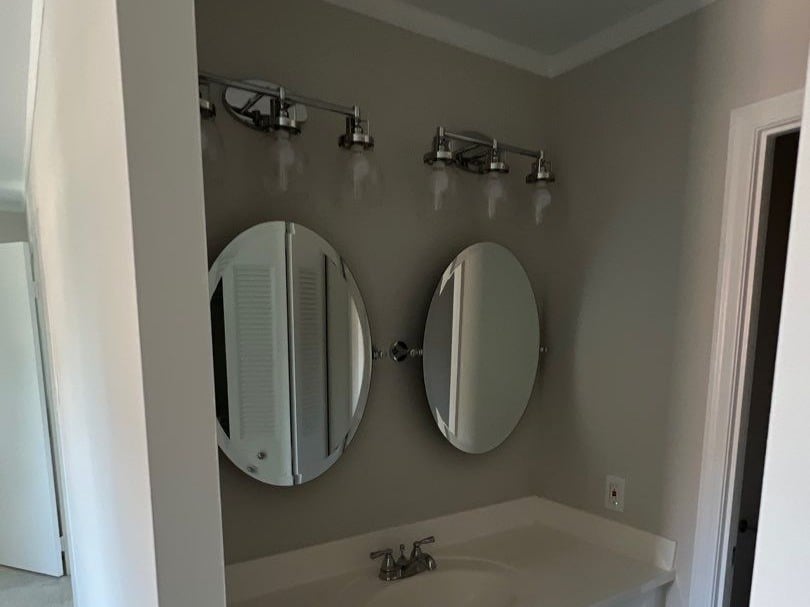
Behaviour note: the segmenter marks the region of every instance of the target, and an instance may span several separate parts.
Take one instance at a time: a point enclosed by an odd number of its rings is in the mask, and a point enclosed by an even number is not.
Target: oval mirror
[[[534,385],[539,356],[539,319],[536,302],[528,277],[520,263],[508,249],[493,243],[479,243],[469,247],[456,257],[443,274],[430,304],[423,342],[423,372],[428,401],[438,427],[451,444],[467,453],[482,453],[492,450],[504,441],[516,426],[525,410]]]
[[[209,275],[218,440],[221,449],[235,465],[258,480],[275,485],[296,485],[318,477],[337,461],[352,438],[362,418],[369,388],[372,361],[369,323],[360,293],[349,269],[333,248],[315,232],[294,223],[277,221],[257,225],[240,234],[224,248],[212,266]]]

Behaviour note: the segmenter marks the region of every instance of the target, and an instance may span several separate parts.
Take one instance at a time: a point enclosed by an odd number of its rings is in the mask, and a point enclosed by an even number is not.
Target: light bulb
[[[371,171],[369,160],[361,149],[351,149],[350,156],[349,167],[352,190],[352,198],[357,201],[361,200],[366,180],[368,179]]]
[[[285,193],[289,191],[295,182],[304,172],[303,158],[291,140],[291,135],[289,131],[281,129],[268,132],[268,147],[269,175],[264,180],[265,187],[268,191]]]
[[[351,202],[362,202],[379,198],[379,191],[380,179],[376,164],[370,152],[358,144],[349,148],[343,181],[343,198]]]
[[[503,181],[500,174],[496,172],[492,172],[487,175],[484,187],[485,197],[487,201],[487,217],[491,220],[495,218],[498,205],[505,199],[505,189]]]
[[[429,168],[429,190],[432,196],[433,211],[440,211],[444,206],[446,197],[450,189],[450,177],[448,173],[447,166],[444,161],[436,160]]]
[[[542,222],[546,208],[551,204],[552,200],[551,192],[548,188],[547,183],[539,180],[535,185],[532,195],[532,203],[535,225],[540,225]]]

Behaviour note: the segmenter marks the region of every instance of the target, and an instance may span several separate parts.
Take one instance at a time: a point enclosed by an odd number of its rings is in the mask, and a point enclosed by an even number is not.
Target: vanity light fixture
[[[273,138],[271,167],[274,171],[278,187],[286,191],[290,174],[297,165],[300,170],[300,162],[296,160],[289,140],[292,136],[300,134],[308,107],[343,115],[346,121],[345,132],[338,137],[338,145],[357,154],[373,149],[375,142],[369,131],[369,122],[357,105],[348,106],[294,93],[282,86],[260,81],[240,81],[206,72],[199,72],[201,118],[209,120],[216,116],[216,109],[208,94],[211,86],[215,84],[224,87],[222,101],[229,113],[241,123],[256,130],[271,134]],[[359,190],[362,184],[357,184],[358,178],[361,182],[370,171],[354,171],[352,179]],[[359,164],[355,157],[353,165]]]
[[[199,72],[199,81],[201,85],[217,84],[225,87],[239,90],[253,94],[247,102],[239,107],[231,106],[227,108],[236,114],[248,119],[260,130],[286,130],[293,134],[299,134],[301,129],[298,119],[291,114],[291,108],[299,104],[304,106],[340,114],[346,117],[346,132],[338,138],[340,147],[350,147],[355,143],[359,144],[365,149],[372,149],[375,141],[367,131],[369,124],[367,119],[363,117],[359,107],[355,105],[347,106],[294,93],[282,86],[274,85],[265,85],[231,79],[206,72]],[[264,98],[269,98],[271,103],[271,112],[267,115],[254,108]]]
[[[546,159],[544,151],[532,150],[515,146],[476,132],[452,132],[439,125],[433,138],[431,149],[423,157],[423,162],[435,169],[431,173],[431,188],[434,198],[434,208],[441,208],[441,199],[448,189],[446,185],[448,177],[442,179],[437,176],[436,171],[445,171],[447,167],[454,166],[465,171],[488,176],[485,187],[489,217],[494,217],[496,204],[505,197],[505,188],[499,176],[508,173],[511,169],[504,159],[504,153],[510,153],[533,158],[531,173],[526,177],[526,183],[533,184],[535,188],[532,199],[535,204],[535,221],[539,223],[538,217],[542,217],[542,212],[550,203],[550,194],[547,185],[555,180],[550,161]]]

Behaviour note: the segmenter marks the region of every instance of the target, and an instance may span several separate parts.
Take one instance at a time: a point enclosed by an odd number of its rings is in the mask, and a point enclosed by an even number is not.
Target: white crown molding
[[[552,78],[593,60],[633,41],[647,34],[662,28],[693,12],[712,4],[716,0],[662,0],[662,1],[614,25],[609,27],[574,45],[549,57],[547,63],[548,67],[547,76]]]
[[[510,42],[493,35],[398,0],[324,0],[329,3],[372,18],[439,41],[528,71],[537,75],[546,76],[548,72],[548,56],[528,47]]]
[[[557,53],[545,54],[529,47],[508,41],[483,31],[398,0],[324,0],[329,3],[422,35],[542,76],[552,78],[573,69],[671,23],[714,2],[716,0],[664,0]]]

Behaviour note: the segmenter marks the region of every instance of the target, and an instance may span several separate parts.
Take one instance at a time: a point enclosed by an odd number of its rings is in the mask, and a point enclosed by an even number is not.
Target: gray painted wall
[[[678,540],[678,580],[669,600],[679,606],[688,589],[703,437],[730,115],[732,109],[802,87],[810,33],[810,4],[803,0],[720,0],[707,8],[552,82],[555,97],[553,147],[565,175],[558,186],[568,243],[556,257],[567,273],[546,286],[548,302],[561,312],[549,321],[556,332],[554,354],[546,371],[535,459],[534,487],[544,495]],[[602,508],[605,473],[623,474],[628,478],[625,514],[612,516]]]
[[[510,142],[529,147],[540,146],[551,121],[543,118],[550,103],[548,81],[313,0],[292,2],[197,0],[199,68],[234,76],[272,78],[299,92],[340,102],[360,104],[371,115],[385,196],[367,205],[342,205],[335,194],[347,155],[336,144],[344,125],[341,117],[312,110],[303,134],[295,140],[309,157],[307,196],[271,197],[262,191],[262,181],[268,173],[264,136],[235,124],[223,111],[218,122],[226,146],[226,167],[206,166],[206,209],[210,260],[240,231],[260,221],[290,219],[317,231],[343,255],[355,276],[367,305],[375,345],[386,346],[396,339],[419,344],[430,298],[444,268],[463,247],[481,240],[493,240],[510,247],[526,267],[540,302],[554,297],[546,288],[549,273],[556,271],[553,252],[564,246],[564,236],[552,224],[539,230],[529,227],[530,208],[524,205],[525,219],[489,224],[480,198],[467,195],[456,214],[431,216],[423,157],[437,125],[486,130]],[[256,482],[221,458],[223,521],[227,561],[236,562],[383,527],[524,496],[533,493],[531,473],[543,406],[542,378],[520,426],[509,441],[488,455],[468,456],[449,446],[435,427],[426,403],[419,362],[401,364],[375,362],[368,405],[359,431],[342,459],[322,477],[297,488],[276,488]],[[528,189],[519,184],[531,163],[514,161],[513,185],[528,199]]]
[[[545,340],[551,348],[524,419],[510,440],[492,454],[476,457],[460,454],[442,441],[427,412],[418,366],[376,365],[366,418],[345,458],[323,477],[299,489],[283,490],[260,485],[222,462],[224,523],[227,559],[234,562],[393,524],[535,493],[606,516],[602,506],[605,474],[627,476],[626,512],[612,517],[679,540],[679,581],[671,600],[677,605],[688,586],[702,441],[730,110],[802,86],[810,26],[810,6],[803,0],[725,0],[550,82],[312,0],[289,6],[249,0],[230,3],[197,0],[200,67],[237,76],[275,78],[302,92],[364,105],[372,114],[387,193],[378,207],[338,208],[333,201],[335,138],[341,126],[334,118],[315,113],[301,141],[320,170],[310,172],[311,188],[325,195],[273,201],[261,192],[262,159],[257,136],[220,119],[228,154],[227,168],[206,172],[209,254],[213,257],[236,233],[258,221],[287,217],[321,232],[347,259],[363,291],[377,345],[398,337],[417,343],[433,286],[445,264],[462,247],[477,240],[494,240],[511,248],[526,267],[544,311]],[[419,159],[437,123],[484,129],[526,147],[550,140],[560,179],[546,223],[537,231],[522,220],[491,224],[481,220],[481,202],[469,198],[455,216],[434,218],[428,212]],[[514,161],[516,180],[526,168]]]
[[[28,237],[26,216],[24,212],[0,211],[0,242],[8,242],[27,241]]]

